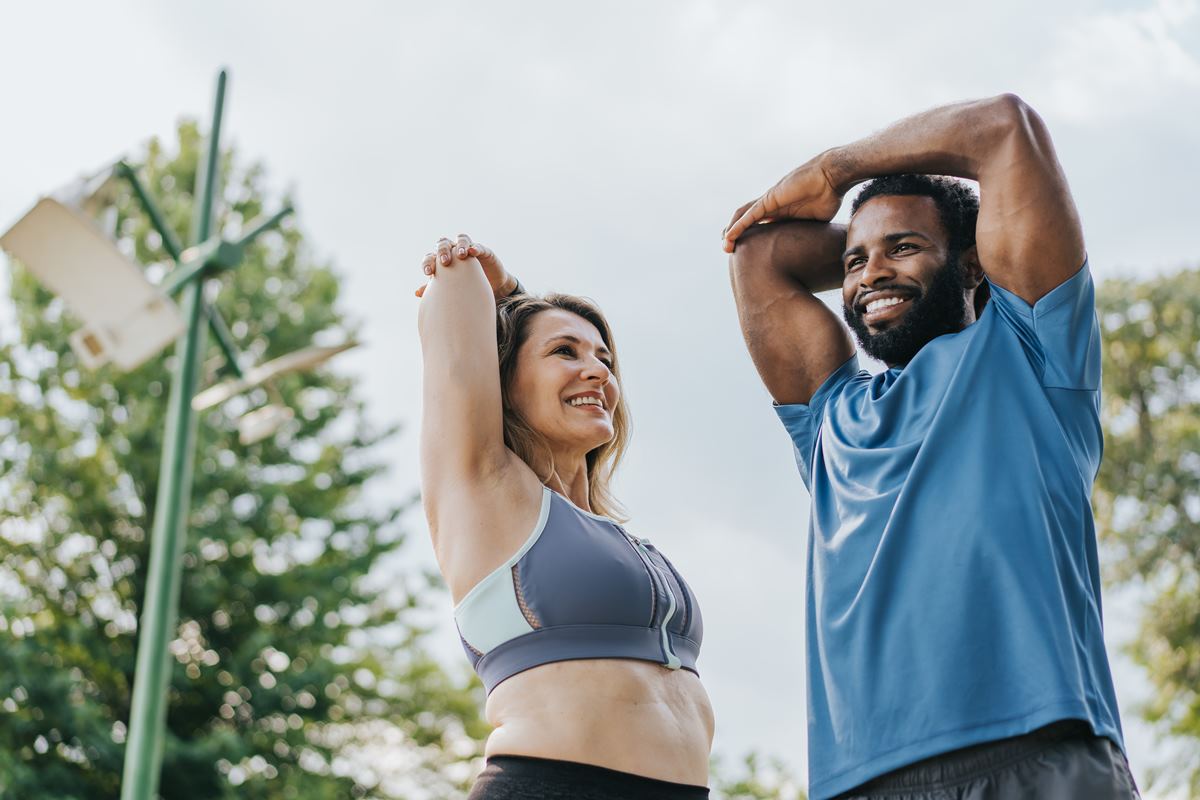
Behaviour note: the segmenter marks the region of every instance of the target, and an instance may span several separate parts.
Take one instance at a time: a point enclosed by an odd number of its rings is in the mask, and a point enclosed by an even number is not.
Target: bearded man
[[[1099,419],[1100,339],[1080,220],[1045,124],[1023,100],[1005,95],[919,113],[859,142],[820,153],[735,214],[724,236],[736,304],[750,354],[792,440],[800,473],[812,496],[806,598],[810,797],[816,799],[861,797],[1093,800],[1138,797],[1125,757],[1116,699],[1102,635],[1101,591],[1090,493],[1103,450]],[[841,286],[844,316],[864,352],[888,366],[876,376],[861,370],[848,332],[814,293]],[[850,188],[870,179],[855,199],[847,227],[830,223]],[[979,198],[961,179],[978,181]]]

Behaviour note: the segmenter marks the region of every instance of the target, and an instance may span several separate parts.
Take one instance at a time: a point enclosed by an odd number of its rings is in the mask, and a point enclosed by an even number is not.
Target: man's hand
[[[438,241],[437,251],[426,254],[422,265],[425,276],[433,277],[438,267],[452,267],[456,260],[478,259],[495,297],[499,299],[507,296],[513,292],[518,284],[516,278],[508,273],[494,252],[482,244],[473,242],[467,234],[459,234],[455,243],[444,237]],[[415,291],[415,296],[422,297],[428,284],[426,282]]]
[[[738,238],[751,226],[760,222],[782,219],[804,219],[825,222],[830,221],[840,208],[844,194],[834,185],[824,164],[822,154],[792,171],[758,199],[739,208],[723,235],[724,251],[732,253]]]

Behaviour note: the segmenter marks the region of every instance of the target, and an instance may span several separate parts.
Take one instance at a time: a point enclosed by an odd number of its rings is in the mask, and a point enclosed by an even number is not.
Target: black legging
[[[486,767],[473,787],[467,800],[707,800],[710,791],[705,787],[657,780],[600,767],[572,762],[517,756],[496,756],[488,759]]]

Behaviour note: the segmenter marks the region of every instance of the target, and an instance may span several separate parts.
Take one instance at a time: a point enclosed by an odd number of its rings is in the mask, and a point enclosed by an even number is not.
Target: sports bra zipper
[[[650,571],[652,583],[652,589],[656,594],[658,589],[653,577],[656,573],[669,600],[668,608],[660,627],[661,645],[665,661],[664,667],[675,671],[681,667],[681,661],[671,647],[669,638],[668,627],[678,608],[678,602],[663,571],[656,565],[646,545],[650,544],[649,539],[640,539],[619,528],[627,539],[634,547]]]

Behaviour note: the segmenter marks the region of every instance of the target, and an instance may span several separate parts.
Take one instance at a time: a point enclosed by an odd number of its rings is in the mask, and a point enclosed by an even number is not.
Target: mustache
[[[875,288],[867,292],[860,292],[854,299],[852,308],[857,313],[861,315],[865,309],[866,304],[870,302],[873,297],[884,293],[915,300],[923,295],[922,291],[911,286],[898,284],[886,284]]]

